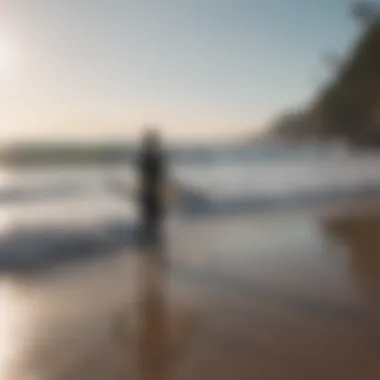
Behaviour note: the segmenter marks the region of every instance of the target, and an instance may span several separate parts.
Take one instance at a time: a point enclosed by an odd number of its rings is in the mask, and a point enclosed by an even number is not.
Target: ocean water
[[[23,265],[27,267],[49,258],[53,260],[87,250],[93,252],[136,242],[136,228],[138,224],[136,204],[131,194],[116,195],[108,185],[110,179],[123,181],[133,186],[136,180],[133,165],[127,162],[113,165],[84,165],[52,167],[38,167],[14,170],[4,168],[0,173],[0,269]],[[193,154],[181,159],[171,158],[169,162],[170,174],[184,189],[201,194],[201,201],[188,201],[184,207],[173,206],[169,218],[172,224],[177,224],[188,217],[217,217],[221,214],[273,210],[316,202],[322,202],[343,197],[380,193],[380,153],[354,153],[332,148],[305,147],[301,149],[242,149],[214,150],[202,159]]]

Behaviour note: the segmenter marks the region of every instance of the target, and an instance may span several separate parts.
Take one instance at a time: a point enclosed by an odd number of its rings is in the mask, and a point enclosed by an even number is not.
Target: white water
[[[317,192],[322,195],[327,194],[337,187],[349,190],[369,186],[380,186],[380,154],[328,154],[323,152],[318,155],[296,153],[293,158],[289,153],[284,157],[246,157],[242,160],[225,160],[202,164],[181,164],[171,163],[170,174],[185,186],[201,190],[209,199],[227,202],[232,199],[246,198],[253,199],[262,197],[277,199],[300,193]],[[128,179],[134,182],[133,169],[126,164],[112,167],[95,167],[83,166],[47,169],[37,168],[30,170],[0,172],[0,196],[3,191],[12,186],[28,194],[31,188],[45,189],[51,187],[59,190],[63,186],[79,190],[71,195],[44,197],[8,204],[3,201],[0,216],[0,227],[5,224],[11,214],[21,216],[25,220],[30,219],[34,224],[41,218],[47,218],[52,221],[70,219],[77,221],[82,220],[86,222],[108,216],[122,216],[132,220],[136,217],[135,206],[133,200],[119,199],[110,193],[105,184],[108,178]]]
[[[300,191],[316,191],[327,192],[334,187],[339,186],[350,188],[362,185],[376,184],[380,186],[380,155],[374,155],[323,157],[302,160],[284,161],[279,160],[268,162],[260,160],[235,164],[218,164],[201,167],[179,167],[174,170],[175,176],[179,178],[181,182],[196,186],[208,194],[221,199],[236,198],[243,196],[274,196],[279,197]]]

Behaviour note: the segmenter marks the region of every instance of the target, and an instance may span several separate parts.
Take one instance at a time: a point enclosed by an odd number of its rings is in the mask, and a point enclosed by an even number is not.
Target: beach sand
[[[300,211],[225,218],[212,220],[185,220],[170,227],[162,258],[155,250],[110,253],[92,262],[69,265],[36,275],[3,275],[0,284],[4,306],[0,378],[8,380],[36,379],[40,380],[193,379],[202,380],[287,379],[380,380],[380,202],[367,203]]]

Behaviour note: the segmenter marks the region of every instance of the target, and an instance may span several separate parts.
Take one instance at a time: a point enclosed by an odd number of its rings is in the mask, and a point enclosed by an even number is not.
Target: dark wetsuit
[[[160,226],[163,212],[163,208],[160,191],[164,173],[163,162],[163,158],[161,153],[158,149],[146,150],[141,153],[139,165],[141,180],[140,205],[141,207],[141,219],[143,232],[145,238],[160,238]]]

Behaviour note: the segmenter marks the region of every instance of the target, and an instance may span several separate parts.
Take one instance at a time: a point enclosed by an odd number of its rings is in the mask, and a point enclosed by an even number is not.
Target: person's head
[[[158,130],[153,128],[149,128],[144,132],[143,139],[143,148],[148,150],[151,151],[159,150],[161,146],[161,138],[160,134]]]

